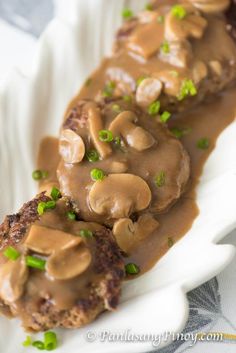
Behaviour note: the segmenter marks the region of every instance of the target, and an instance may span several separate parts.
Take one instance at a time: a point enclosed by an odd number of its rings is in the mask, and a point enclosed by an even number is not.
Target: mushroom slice
[[[136,115],[130,111],[125,111],[117,115],[117,116],[109,126],[109,130],[113,132],[114,135],[118,135],[121,134],[128,144],[130,146],[138,151],[142,151],[147,149],[151,147],[155,144],[155,140],[153,136],[147,131],[141,127],[135,125],[134,123],[137,119]]]
[[[230,5],[230,0],[189,0],[195,7],[202,11],[206,13],[214,13],[226,11]]]
[[[131,219],[127,218],[120,219],[116,221],[113,227],[113,233],[119,246],[123,250],[128,254],[136,244],[142,240],[146,238],[151,234],[158,228],[159,224],[149,213],[144,215],[140,216],[137,222],[133,223]]]
[[[207,20],[202,16],[200,14],[195,8],[190,5],[189,6],[185,4],[186,5],[181,5],[186,9],[187,15],[181,20],[177,18],[174,15],[171,10],[166,16],[165,21],[165,36],[168,41],[181,41],[189,38],[193,38],[200,39],[203,35],[207,26]]]
[[[15,261],[8,261],[1,267],[0,272],[0,296],[4,301],[6,303],[12,303],[19,299],[23,293],[24,289],[24,285],[28,277],[28,268],[25,263],[24,258],[20,258]]]
[[[72,130],[68,129],[64,129],[66,130],[62,130],[60,137],[59,144],[59,152],[65,162],[73,164],[81,162],[85,154],[85,146],[83,141],[81,137]]]
[[[157,99],[158,99],[161,93],[162,89],[162,82],[159,80],[155,78],[145,78],[138,87],[136,93],[136,100],[138,104],[145,107],[150,105],[152,103]]]
[[[46,269],[49,275],[58,280],[67,280],[75,277],[83,273],[87,269],[91,262],[92,258],[91,254],[88,248],[85,247],[83,243],[82,245],[71,248],[67,248],[63,250],[57,252],[50,256],[48,260],[46,265]]]
[[[133,212],[140,211],[148,207],[151,201],[151,197],[152,197],[150,189],[147,183],[141,177],[131,174],[109,174],[104,180],[95,182],[89,193],[89,202],[90,206],[95,213],[116,219],[120,218],[129,217]]]
[[[72,247],[78,245],[82,242],[81,238],[59,230],[36,225],[32,225],[29,232],[28,236],[25,241],[24,245],[29,249],[38,253],[46,255],[50,255],[54,252]]]
[[[88,121],[89,129],[92,141],[101,158],[103,159],[109,156],[112,152],[111,146],[107,143],[99,140],[99,133],[103,128],[101,116],[100,112],[97,106],[93,104],[89,104],[87,110],[88,108]]]
[[[128,167],[127,162],[125,161],[112,161],[110,167],[110,172],[113,173],[125,173],[127,171]]]

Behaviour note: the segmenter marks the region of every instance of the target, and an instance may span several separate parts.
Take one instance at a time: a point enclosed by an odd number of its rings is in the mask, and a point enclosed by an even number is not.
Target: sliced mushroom
[[[111,173],[125,173],[127,171],[128,167],[128,166],[126,161],[122,162],[124,161],[112,161],[110,167],[110,169],[109,167]]]
[[[107,143],[99,140],[99,133],[103,128],[103,126],[101,116],[99,109],[96,105],[92,104],[89,104],[87,110],[88,108],[88,119],[89,129],[92,141],[101,158],[103,159],[109,156],[112,152],[111,146]]]
[[[60,137],[59,144],[59,152],[65,162],[73,164],[81,162],[85,154],[85,146],[83,141],[81,137],[72,130],[68,129],[64,129],[66,130],[62,130]]]
[[[15,261],[8,261],[1,267],[0,272],[0,296],[2,300],[6,303],[11,303],[15,301],[21,297],[23,293],[24,289],[24,285],[28,277],[28,267],[26,266],[24,258],[20,258]]]
[[[169,53],[163,53],[161,50],[159,56],[161,60],[169,63],[174,66],[182,68],[184,68],[188,67],[188,65],[193,56],[191,44],[186,40],[181,40],[183,41],[171,41],[169,44]]]
[[[24,243],[27,248],[40,254],[49,255],[60,250],[70,248],[80,244],[83,240],[81,238],[62,231],[61,230],[53,229],[46,227],[36,225],[32,225],[30,229],[29,233]]]
[[[168,95],[175,97],[179,94],[184,77],[178,72],[176,71],[167,70],[163,70],[158,73],[158,77],[163,83],[164,89],[164,93],[166,93]]]
[[[194,7],[186,5],[182,5],[186,10],[187,14],[185,18],[181,19],[176,18],[174,14],[170,11],[166,16],[165,21],[165,36],[168,41],[181,41],[192,37],[198,39],[202,38],[203,35],[207,26],[207,20],[198,13]]]
[[[159,224],[151,215],[147,214],[146,215],[140,216],[137,222],[133,223],[131,219],[127,218],[120,219],[116,221],[113,227],[113,233],[119,246],[123,250],[128,254],[136,244],[142,240],[146,238],[151,234],[158,228]]]
[[[156,100],[158,99],[161,93],[162,89],[162,85],[161,81],[155,78],[145,78],[138,87],[136,93],[136,99],[137,103],[144,107],[148,106]]]
[[[130,146],[138,151],[142,151],[147,149],[153,146],[155,142],[155,140],[151,134],[142,128],[133,124],[137,119],[136,115],[130,111],[125,111],[117,115],[117,116],[109,126],[109,130],[113,132],[114,135],[118,135],[121,134],[128,144]]]
[[[187,0],[189,1],[197,8],[202,11],[206,13],[214,13],[226,11],[229,8],[230,4],[230,0]]]
[[[156,12],[149,12],[149,20],[152,16],[152,20],[143,24],[142,23],[136,27],[128,37],[126,45],[129,50],[139,55],[145,59],[149,59],[152,56],[159,50],[162,40],[163,24],[158,23],[157,19],[158,15]],[[145,22],[148,16],[145,15]],[[156,35],[157,32],[160,35]]]
[[[130,174],[110,174],[102,181],[95,182],[89,193],[89,200],[90,206],[94,212],[100,215],[103,215],[109,218],[118,218],[129,217],[133,212],[140,211],[148,207],[151,201],[151,192],[146,182],[138,176]]]
[[[67,280],[75,277],[83,273],[87,269],[91,262],[92,258],[91,254],[88,248],[85,247],[83,243],[82,245],[71,248],[62,250],[55,253],[49,258],[46,265],[46,269],[49,275],[58,280]]]

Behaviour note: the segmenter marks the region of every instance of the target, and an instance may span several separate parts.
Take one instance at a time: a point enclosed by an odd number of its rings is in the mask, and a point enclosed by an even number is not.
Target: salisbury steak
[[[77,215],[68,199],[62,198],[54,201],[42,193],[33,200],[25,204],[17,214],[6,217],[0,228],[1,265],[0,272],[0,309],[3,314],[13,317],[19,317],[22,321],[23,327],[27,330],[38,331],[45,330],[55,327],[78,328],[94,320],[98,314],[105,310],[114,310],[117,306],[120,294],[122,280],[124,276],[124,267],[120,251],[115,242],[111,231],[102,226],[92,223],[86,223],[78,219]]]
[[[184,190],[190,174],[190,164],[188,155],[181,143],[169,131],[163,119],[167,112],[160,116],[158,103],[154,104],[148,115],[130,101],[122,99],[112,100],[106,99],[98,104],[93,101],[87,100],[75,102],[75,106],[70,110],[62,128],[59,146],[62,159],[58,169],[58,178],[61,190],[63,194],[72,198],[78,205],[82,218],[88,221],[111,222],[120,218],[129,217],[133,214],[147,211],[155,214],[165,211],[180,197]]]

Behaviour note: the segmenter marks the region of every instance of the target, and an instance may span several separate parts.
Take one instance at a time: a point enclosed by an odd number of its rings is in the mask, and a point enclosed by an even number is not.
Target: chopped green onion
[[[81,231],[80,229],[80,236],[85,238],[89,238],[93,237],[93,235],[92,231],[86,229],[82,229]]]
[[[28,335],[25,340],[22,344],[24,347],[28,347],[31,346],[32,342],[32,340],[30,336]]]
[[[171,113],[167,111],[165,111],[161,114],[160,119],[162,123],[166,123],[170,118],[171,117]]]
[[[139,273],[140,271],[139,267],[135,264],[134,263],[130,263],[126,265],[125,268],[127,274],[131,275],[135,275]]]
[[[99,153],[95,150],[91,150],[86,153],[86,158],[87,158],[89,162],[94,163],[92,162],[97,162],[99,159]]]
[[[168,239],[168,247],[171,248],[174,244],[174,240],[170,237]]]
[[[121,111],[121,107],[117,104],[113,104],[112,106],[112,110],[117,113],[120,113]]]
[[[123,98],[124,101],[127,102],[131,102],[132,100],[132,96],[128,95],[124,95]]]
[[[165,185],[165,181],[166,175],[164,171],[161,171],[155,178],[154,180],[157,187],[163,187]]]
[[[99,140],[103,142],[109,142],[113,141],[113,133],[111,131],[107,130],[102,130],[100,131],[99,132]]]
[[[179,139],[191,132],[193,130],[190,128],[186,128],[172,127],[174,128],[170,128],[171,133],[177,138]]]
[[[124,8],[122,12],[122,17],[125,19],[131,19],[129,18],[133,17],[133,12],[132,10],[128,8]]]
[[[161,106],[160,101],[156,101],[151,104],[150,105],[148,108],[148,112],[150,115],[154,115],[158,114]]]
[[[107,83],[103,91],[103,96],[106,97],[112,97],[114,90],[116,86],[116,83],[112,81],[111,81]]]
[[[47,178],[49,173],[46,171],[39,170],[35,170],[34,172],[33,170],[32,177],[33,179],[37,181],[39,181],[39,180]]]
[[[39,350],[44,350],[45,348],[44,342],[40,341],[35,341],[32,343],[33,344],[31,345]]]
[[[138,86],[148,77],[144,76],[141,76],[143,77],[139,77],[136,82],[137,87]]]
[[[198,148],[204,150],[208,149],[210,145],[209,139],[207,138],[200,138],[202,139],[198,140],[197,145]]]
[[[53,209],[56,207],[56,202],[53,200],[52,200],[45,202],[41,202],[38,204],[37,211],[40,216],[43,215],[46,210]]]
[[[51,194],[50,195],[54,201],[57,201],[60,197],[61,199],[61,193],[59,189],[55,187],[53,187],[51,191]]]
[[[105,178],[105,174],[103,170],[96,168],[94,169],[92,169],[90,173],[90,175],[93,181],[100,181],[104,179]]]
[[[13,261],[15,261],[19,258],[21,254],[14,248],[11,246],[10,246],[6,248],[4,252],[3,251],[4,256]]]
[[[25,261],[26,259],[26,264],[28,267],[37,268],[35,269],[45,270],[46,261],[40,258],[33,256],[26,256]]]
[[[181,87],[180,92],[177,98],[178,98],[179,102],[180,101],[189,96],[193,96],[197,95],[197,89],[194,83],[191,79],[185,79],[182,83]]]
[[[56,202],[53,200],[49,200],[51,201],[46,202],[45,210],[52,209],[54,209],[56,206]]]
[[[52,332],[53,331],[49,331],[45,333],[44,334],[44,344],[45,348],[47,351],[51,351],[56,349],[58,345],[56,333]]]
[[[162,53],[167,54],[171,53],[170,52],[170,46],[168,42],[166,41],[165,41],[161,44],[161,48],[160,46]]]
[[[72,211],[68,211],[67,214],[67,218],[70,220],[76,220],[76,214]]]
[[[161,15],[157,17],[157,22],[161,24],[165,23],[164,22],[164,18],[165,19],[163,15]]]
[[[90,86],[91,82],[92,84],[92,79],[90,78],[88,78],[85,83],[85,85],[86,87]]]
[[[40,202],[37,207],[37,211],[40,216],[43,215],[44,212],[46,208],[46,202]]]
[[[178,19],[181,20],[185,18],[187,14],[187,13],[186,9],[183,6],[179,5],[174,5],[171,10],[172,14]]]
[[[149,11],[153,11],[153,5],[149,3],[147,5],[146,3],[145,10]]]

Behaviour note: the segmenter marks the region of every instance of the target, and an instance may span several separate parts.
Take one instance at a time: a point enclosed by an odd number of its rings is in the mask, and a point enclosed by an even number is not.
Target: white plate
[[[166,331],[179,332],[184,327],[188,314],[187,292],[219,273],[231,260],[235,252],[234,246],[215,244],[236,227],[236,161],[235,157],[236,145],[236,123],[225,130],[218,141],[217,146],[207,163],[198,190],[197,200],[201,212],[193,227],[184,238],[173,247],[150,272],[136,280],[124,285],[122,301],[117,313],[106,313],[88,327],[74,331],[58,330],[62,343],[57,353],[80,352],[112,353],[117,352],[144,352],[153,349],[151,342],[139,343],[117,343],[100,342],[98,335],[104,330],[124,332],[129,329],[131,333],[161,334]],[[15,72],[0,89],[0,183],[1,205],[0,216],[17,210],[23,202],[35,195],[36,189],[31,177],[38,146],[41,137],[47,134],[56,134],[60,125],[64,110],[71,97],[77,92],[84,79],[99,62],[102,55],[110,51],[114,30],[120,23],[120,12],[127,2],[114,0],[69,0],[65,9],[64,16],[53,20],[39,41],[38,52],[33,69],[28,74]],[[0,317],[0,351],[6,353],[25,352],[21,344],[25,336],[17,320],[10,321]],[[86,342],[86,334],[89,330],[97,333],[97,339],[92,343]],[[147,1],[128,1],[133,8],[142,7]],[[29,353],[36,349],[28,348]]]

